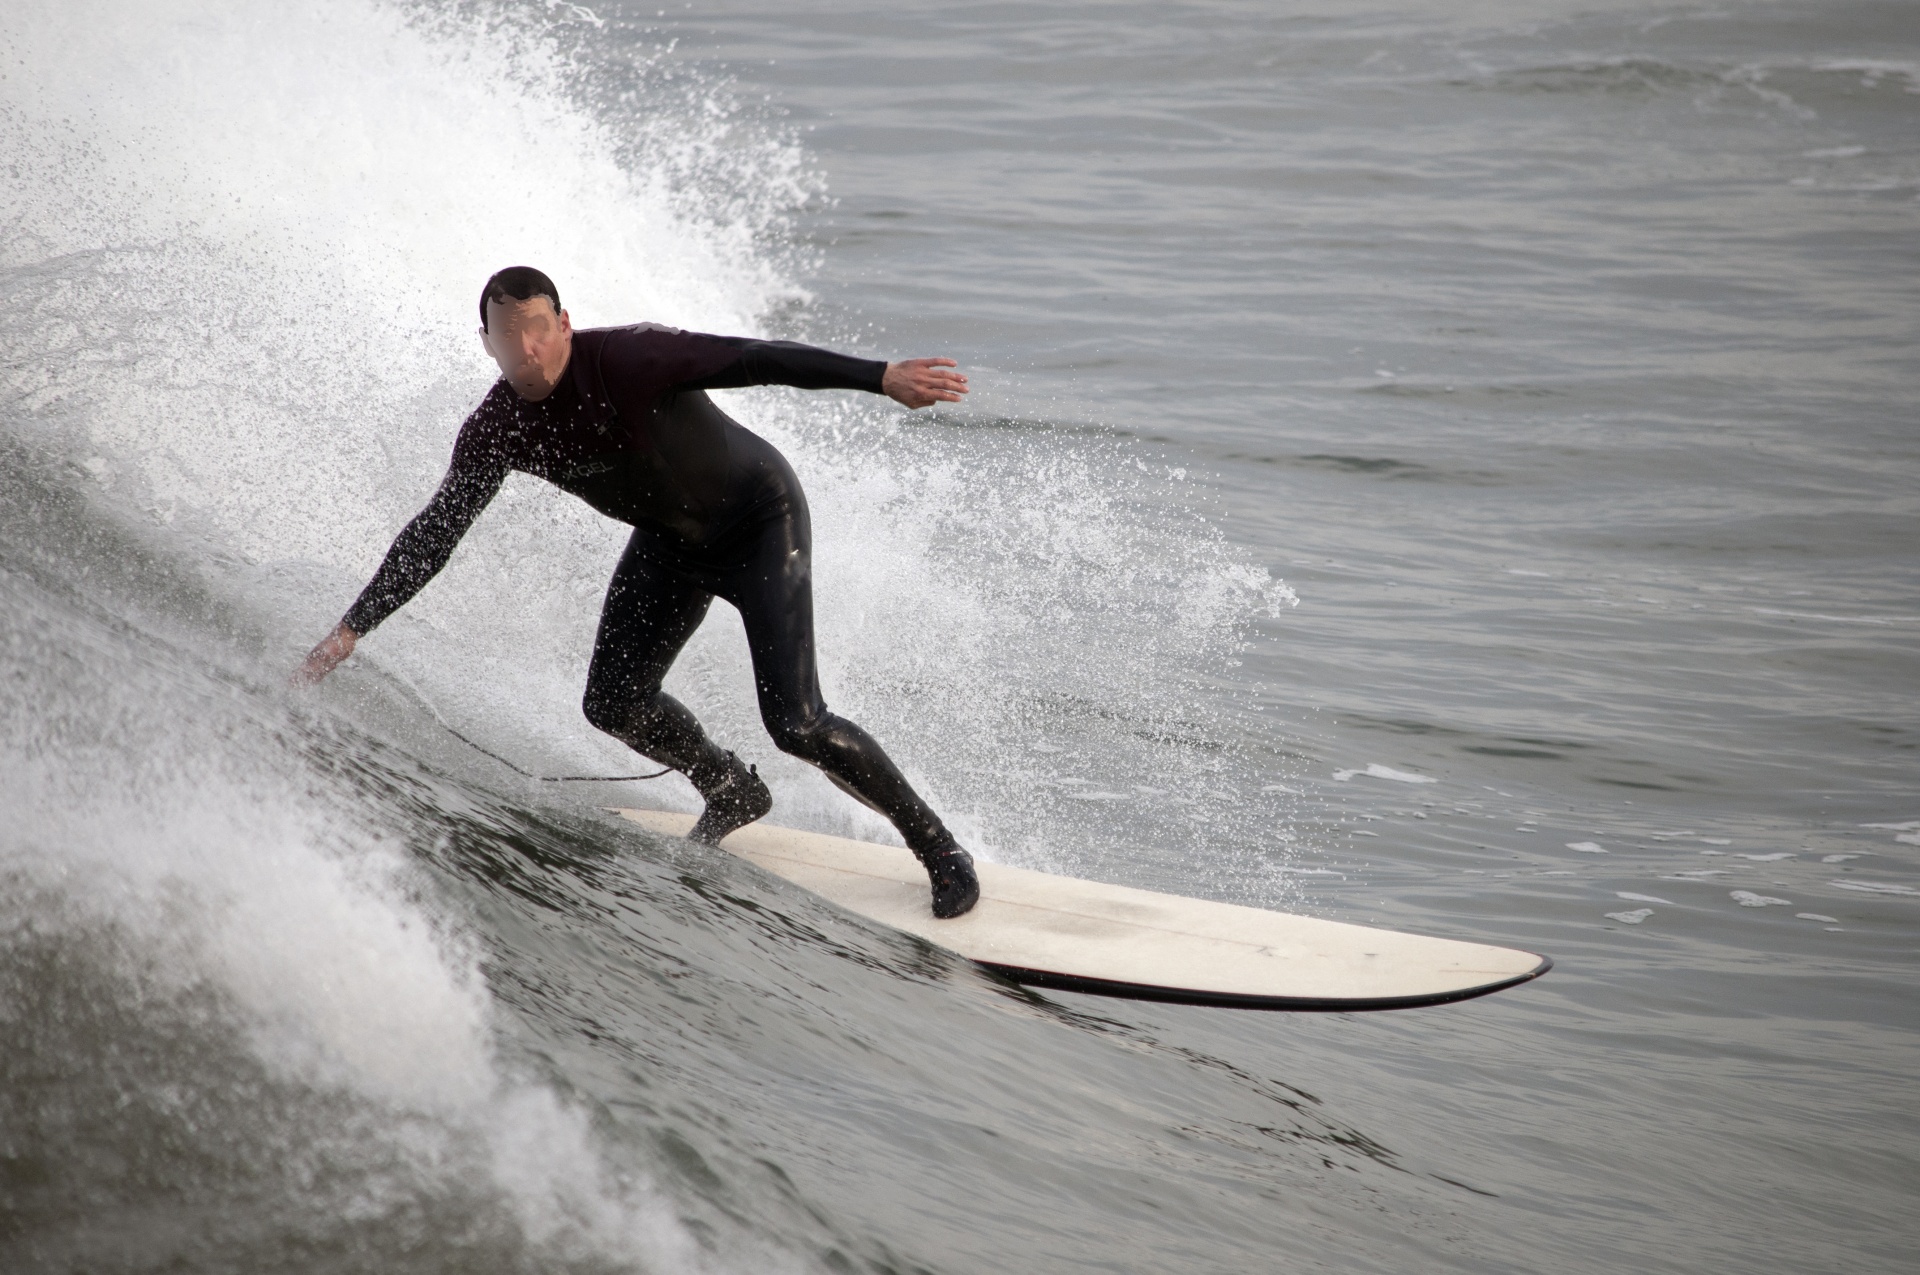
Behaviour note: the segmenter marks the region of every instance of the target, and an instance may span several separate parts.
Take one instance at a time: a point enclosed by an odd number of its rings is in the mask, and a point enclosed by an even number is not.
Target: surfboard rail
[[[906,932],[973,961],[995,975],[1025,986],[1147,1001],[1228,1008],[1334,1012],[1415,1008],[1463,1001],[1531,981],[1553,968],[1551,959],[1535,953],[1172,895],[980,861],[981,903],[967,916],[943,921],[931,917],[925,872],[906,849],[758,823],[730,834],[721,847],[866,919]],[[693,815],[619,808],[615,812],[661,835],[684,836],[695,821]]]
[[[1539,956],[1539,963],[1529,971],[1499,981],[1450,991],[1394,997],[1351,998],[1221,993],[1148,984],[1130,983],[1000,965],[982,960],[975,963],[1022,986],[1152,1002],[1239,1009],[1308,1012],[1363,1012],[1430,1007],[1472,999],[1525,983],[1550,971],[1555,963],[1549,956]]]

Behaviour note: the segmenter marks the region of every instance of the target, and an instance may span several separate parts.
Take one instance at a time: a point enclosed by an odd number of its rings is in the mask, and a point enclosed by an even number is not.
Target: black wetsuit
[[[728,755],[709,740],[689,709],[661,690],[663,676],[717,595],[739,609],[748,638],[763,721],[778,747],[819,767],[842,787],[890,818],[911,848],[925,852],[951,839],[871,735],[828,711],[819,688],[814,650],[808,508],[798,480],[780,452],[715,407],[704,390],[768,384],[880,391],[885,365],[795,343],[717,336],[641,325],[575,332],[569,364],[554,391],[540,403],[525,401],[502,379],[461,427],[448,473],[430,503],[396,538],[382,565],[343,620],[362,636],[407,602],[446,564],[452,550],[513,469],[542,477],[635,529],[607,590],[583,703],[588,721],[649,757],[686,773],[703,791],[725,771]]]

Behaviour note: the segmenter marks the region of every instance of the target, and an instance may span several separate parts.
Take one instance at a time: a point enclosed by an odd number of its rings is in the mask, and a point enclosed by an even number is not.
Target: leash
[[[442,720],[440,724],[449,733],[476,751],[498,762],[521,776],[540,782],[617,782],[640,781],[655,779],[674,772],[674,768],[667,767],[650,774],[622,775],[617,776],[587,775],[544,776],[528,771],[506,758],[469,738]]]
[[[523,777],[540,782],[619,782],[642,781],[659,778],[674,772],[673,766],[648,774],[607,776],[603,775],[577,775],[547,776],[535,774],[473,740],[450,725],[431,701],[408,679],[395,673],[396,678],[401,681],[428,710],[443,729],[469,747],[490,758]]]

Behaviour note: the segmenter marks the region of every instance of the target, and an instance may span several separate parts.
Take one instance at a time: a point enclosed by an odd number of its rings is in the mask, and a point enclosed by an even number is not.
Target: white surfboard
[[[1244,1008],[1354,1011],[1435,1005],[1475,997],[1533,979],[1551,969],[1551,959],[1524,951],[1391,931],[1064,877],[977,860],[982,898],[968,915],[944,921],[932,917],[926,872],[907,850],[755,822],[726,837],[722,847],[861,916],[921,937],[1023,984],[1136,999]],[[622,808],[618,813],[655,833],[684,837],[695,821],[692,815]]]

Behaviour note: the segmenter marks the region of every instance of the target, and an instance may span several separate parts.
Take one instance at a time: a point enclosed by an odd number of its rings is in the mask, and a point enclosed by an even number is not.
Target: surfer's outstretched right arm
[[[509,466],[477,455],[477,449],[457,445],[451,467],[431,501],[396,537],[378,571],[334,630],[311,651],[292,679],[299,684],[317,684],[352,653],[355,642],[410,600],[444,567],[457,544],[501,487]]]

